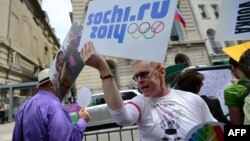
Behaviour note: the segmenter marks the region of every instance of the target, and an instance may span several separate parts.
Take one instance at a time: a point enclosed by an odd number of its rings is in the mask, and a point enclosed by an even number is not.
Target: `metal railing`
[[[137,125],[133,125],[135,126],[123,127],[122,129],[118,128],[106,129],[95,131],[85,132],[84,135],[85,141],[119,141],[138,141],[139,139],[139,133],[137,129]]]

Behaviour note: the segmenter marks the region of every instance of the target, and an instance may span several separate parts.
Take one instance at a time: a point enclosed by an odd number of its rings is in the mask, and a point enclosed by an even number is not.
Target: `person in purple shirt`
[[[19,109],[16,118],[12,141],[82,141],[86,125],[90,118],[89,114],[85,108],[81,108],[78,113],[79,119],[75,125],[71,123],[70,117],[67,111],[64,109],[55,93],[53,86],[49,78],[49,69],[45,69],[38,74],[38,81],[39,81],[38,85],[39,89],[37,93],[30,99],[25,102]]]

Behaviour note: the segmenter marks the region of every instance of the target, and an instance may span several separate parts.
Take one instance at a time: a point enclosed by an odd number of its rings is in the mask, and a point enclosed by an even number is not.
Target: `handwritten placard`
[[[219,41],[223,41],[242,40],[249,40],[250,38],[250,14],[249,10],[250,6],[250,1],[248,0],[223,0],[221,4],[219,5],[221,6],[219,19],[216,32],[215,40]]]
[[[224,90],[227,86],[231,84],[231,81],[233,77],[229,69],[219,69],[215,70],[212,70],[198,71],[203,74],[204,74],[205,78],[203,82],[203,85],[201,89],[199,94],[201,95],[214,96],[219,99],[222,109],[224,113],[228,113],[228,108],[229,107],[225,106],[224,99]]]

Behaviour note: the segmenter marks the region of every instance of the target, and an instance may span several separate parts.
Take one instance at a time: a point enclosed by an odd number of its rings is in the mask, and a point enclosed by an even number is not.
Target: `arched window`
[[[175,59],[175,63],[178,64],[185,64],[187,68],[190,64],[190,61],[188,57],[186,55],[182,54],[177,54],[179,55],[176,55]]]
[[[210,44],[212,47],[214,51],[214,53],[219,54],[223,54],[222,50],[222,46],[221,46],[220,42],[218,42],[214,40],[215,36],[215,31],[213,29],[209,29],[207,32],[207,34]]]

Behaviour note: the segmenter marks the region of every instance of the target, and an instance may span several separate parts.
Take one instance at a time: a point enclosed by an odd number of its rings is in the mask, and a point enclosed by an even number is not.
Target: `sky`
[[[58,38],[60,39],[60,41],[61,45],[63,41],[66,36],[67,33],[70,28],[71,24],[70,18],[69,14],[72,10],[71,0],[43,0],[42,3],[42,8],[47,14],[49,18],[49,23],[51,26],[51,27],[55,29],[55,33]]]

